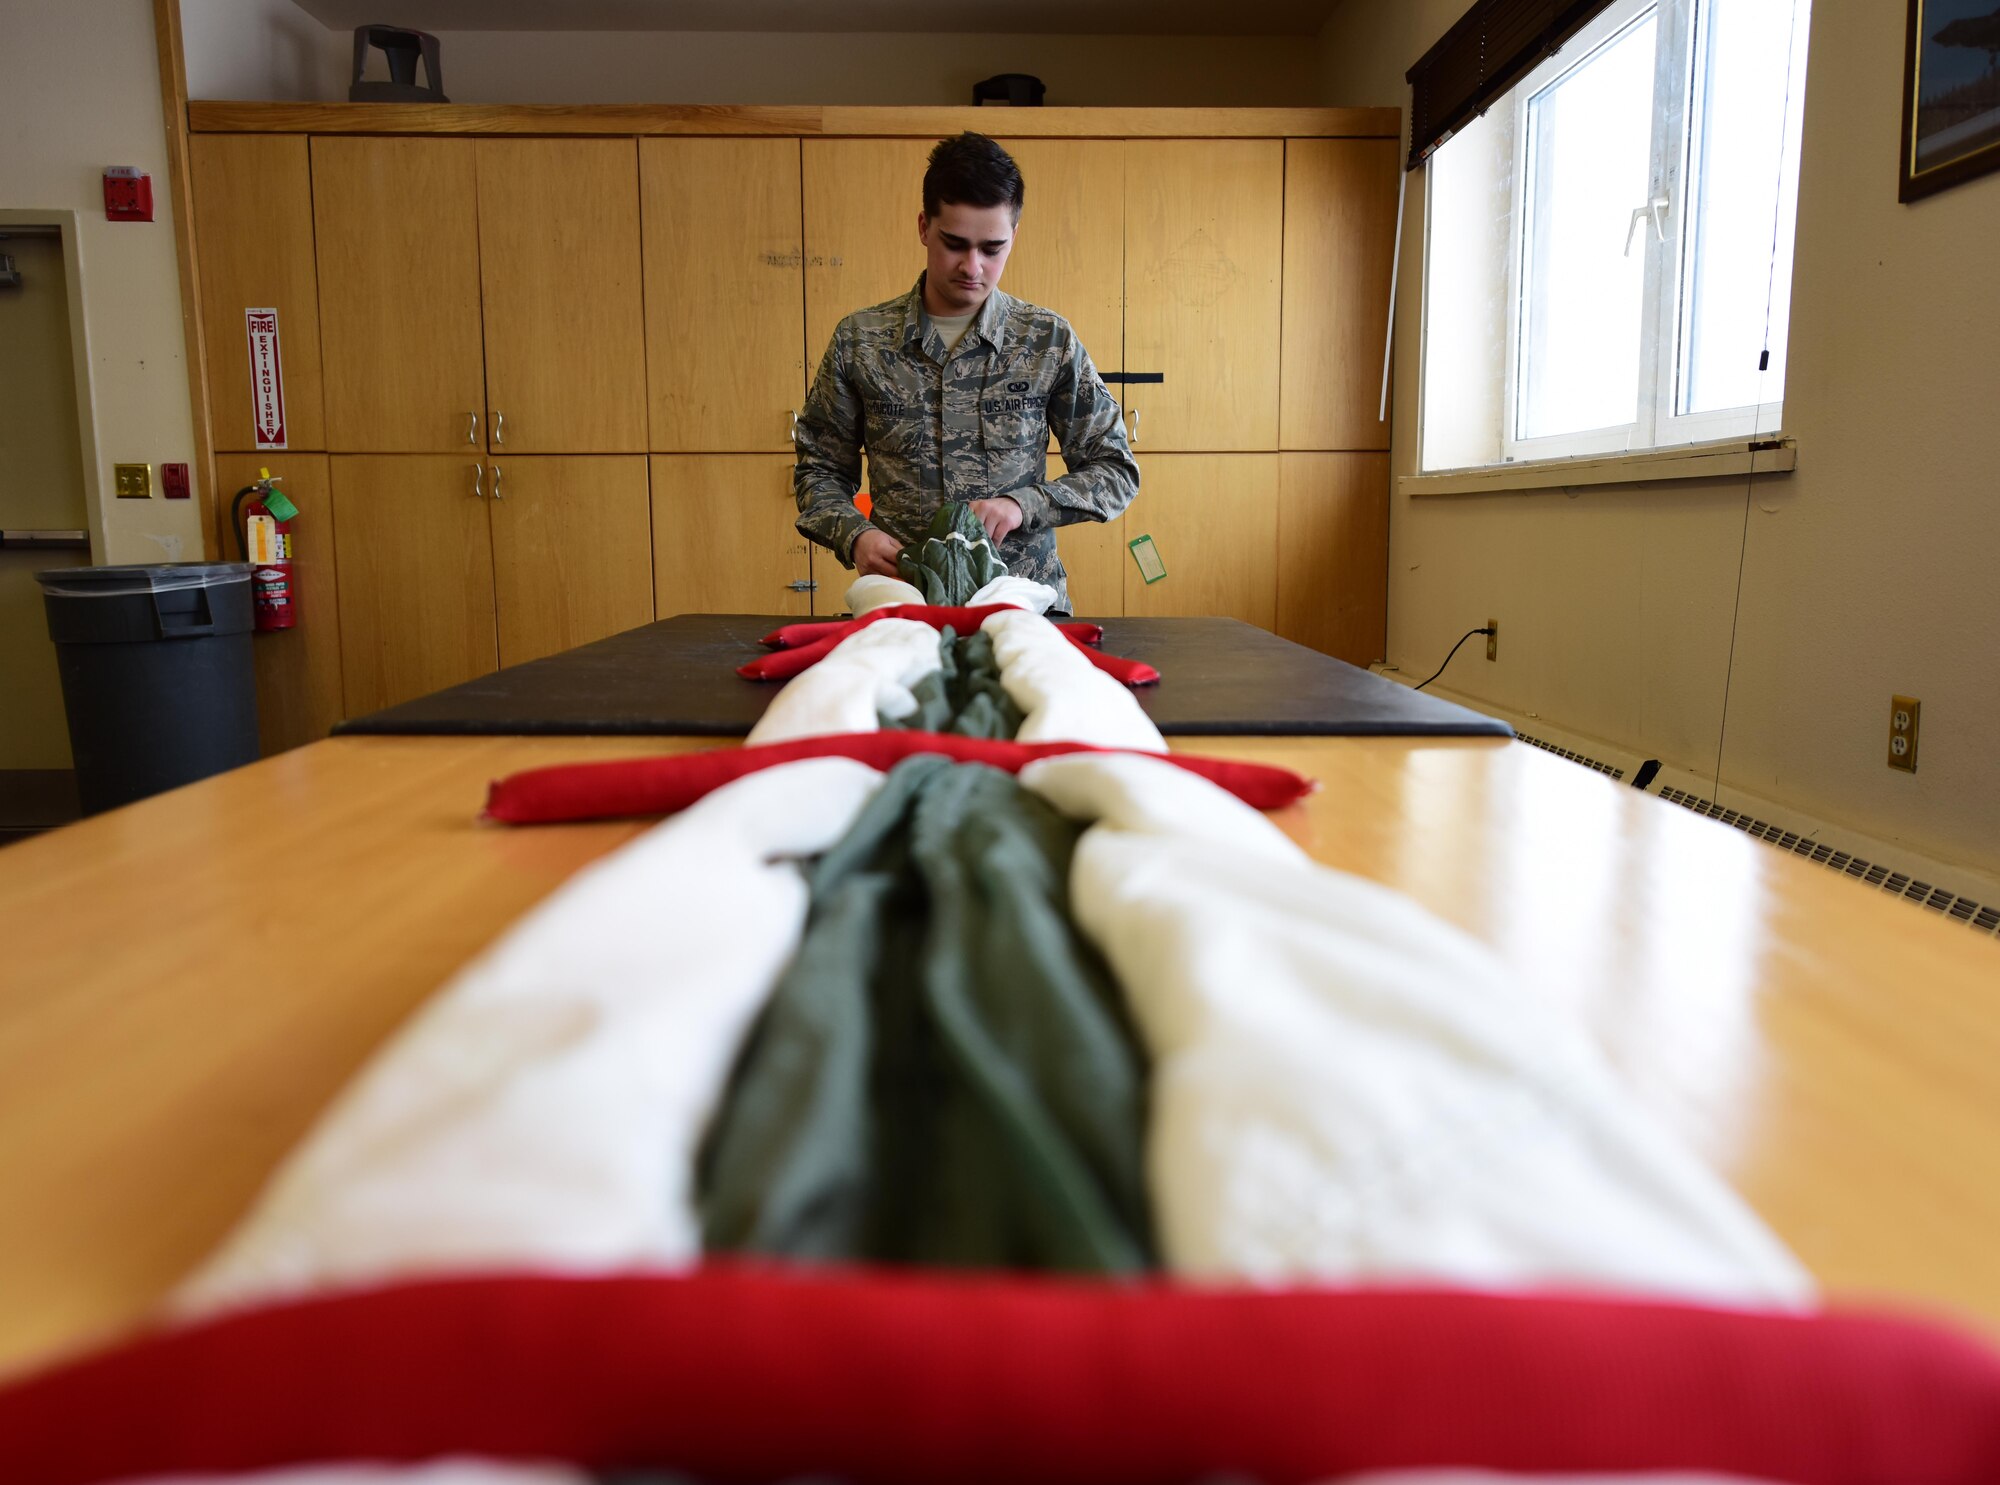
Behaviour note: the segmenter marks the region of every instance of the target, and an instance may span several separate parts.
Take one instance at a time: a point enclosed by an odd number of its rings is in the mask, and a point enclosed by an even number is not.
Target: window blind
[[[1427,156],[1610,5],[1612,0],[1479,0],[1405,75],[1412,88],[1412,133],[1407,169],[1415,169]]]

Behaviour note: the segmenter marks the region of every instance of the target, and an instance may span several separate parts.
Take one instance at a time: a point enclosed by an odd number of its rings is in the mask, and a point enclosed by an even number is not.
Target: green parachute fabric
[[[1131,1274],[1154,1268],[1156,1251],[1142,1179],[1145,1067],[1114,979],[1067,912],[1067,873],[1080,830],[1003,772],[927,754],[898,764],[846,835],[811,867],[808,929],[743,1052],[703,1150],[697,1189],[706,1247],[822,1262],[869,1262]]]
[[[965,502],[944,503],[932,517],[924,540],[914,547],[907,546],[898,554],[898,575],[921,591],[927,604],[938,606],[962,606],[969,603],[973,595],[990,582],[1008,572],[979,519]]]
[[[911,687],[918,704],[916,712],[898,719],[879,716],[882,727],[940,733],[995,740],[1013,740],[1024,719],[1024,713],[1003,688],[990,636],[980,631],[960,638],[950,625],[940,631],[940,668]]]

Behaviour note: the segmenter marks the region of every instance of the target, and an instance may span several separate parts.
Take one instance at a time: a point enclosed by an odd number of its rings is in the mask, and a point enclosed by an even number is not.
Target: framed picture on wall
[[[1899,199],[1908,202],[2000,168],[2000,0],[1909,0]]]

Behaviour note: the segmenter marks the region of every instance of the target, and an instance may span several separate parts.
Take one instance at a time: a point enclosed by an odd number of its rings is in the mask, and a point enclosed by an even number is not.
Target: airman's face
[[[919,212],[919,236],[927,251],[926,286],[933,311],[953,316],[976,312],[998,284],[1013,244],[1017,225],[1008,206],[981,207],[942,202],[935,218]]]

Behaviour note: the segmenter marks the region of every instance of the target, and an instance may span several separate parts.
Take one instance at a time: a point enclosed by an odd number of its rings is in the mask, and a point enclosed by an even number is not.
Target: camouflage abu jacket
[[[1070,612],[1065,573],[1056,551],[1055,529],[1064,524],[1117,517],[1136,495],[1140,474],[1127,443],[1119,409],[1068,323],[1053,312],[993,290],[950,358],[922,305],[923,277],[908,294],[843,318],[823,358],[797,429],[795,480],[799,532],[831,550],[850,568],[855,540],[873,525],[906,544],[921,541],[930,518],[943,502],[1007,495],[1021,506],[1024,521],[999,547],[1010,571],[1057,589],[1056,611]],[[1070,473],[1054,481],[1047,479],[1047,436],[1053,430]],[[854,505],[866,448],[874,516],[865,519]]]

